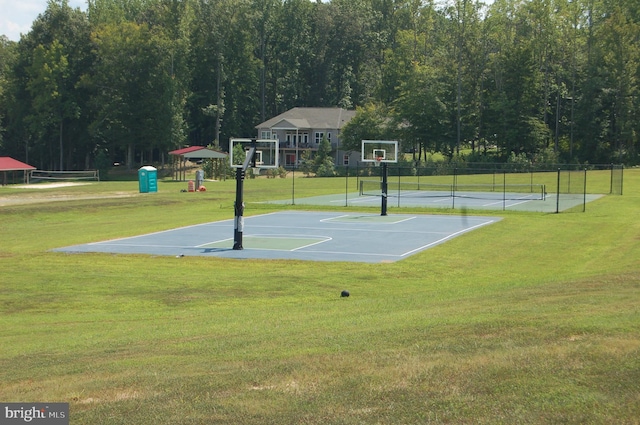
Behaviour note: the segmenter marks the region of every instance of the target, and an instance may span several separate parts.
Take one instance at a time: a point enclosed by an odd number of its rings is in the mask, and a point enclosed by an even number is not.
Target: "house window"
[[[300,144],[308,141],[308,133],[302,133],[290,131],[286,133],[286,139],[287,145],[288,147],[292,147],[299,146]]]
[[[349,164],[349,154],[344,154],[343,157],[343,164],[344,166],[348,166]]]
[[[262,130],[261,133],[261,139],[271,139],[271,131],[269,130]]]
[[[324,133],[322,132],[315,132],[315,142],[316,144],[320,144],[324,136]]]

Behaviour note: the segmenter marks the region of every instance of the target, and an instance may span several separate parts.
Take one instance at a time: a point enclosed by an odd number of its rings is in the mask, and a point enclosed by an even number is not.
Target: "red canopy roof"
[[[181,156],[187,159],[191,159],[196,158],[196,159],[213,158],[219,159],[226,158],[228,155],[222,152],[211,149],[205,147],[197,146],[193,146],[169,152],[170,156],[171,155]]]
[[[183,155],[187,153],[207,148],[200,146],[190,146],[192,147],[188,147],[172,151],[169,152],[170,155]]]
[[[30,170],[34,170],[37,168],[32,166],[14,159],[10,157],[0,157],[0,171],[15,171]]]

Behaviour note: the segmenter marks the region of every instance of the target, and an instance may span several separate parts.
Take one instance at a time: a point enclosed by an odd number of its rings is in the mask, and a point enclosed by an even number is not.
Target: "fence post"
[[[586,201],[587,183],[587,169],[585,166],[584,171],[584,179],[583,198],[583,212],[587,211],[586,210]]]
[[[349,184],[348,186],[349,180],[349,168],[347,165],[345,168],[345,176],[346,174],[345,183],[345,207],[348,207],[348,196]]]
[[[506,209],[506,170],[503,170],[503,211],[507,210]]]
[[[557,180],[556,199],[556,213],[559,213],[559,209],[560,191],[560,185],[561,181],[560,177],[561,173],[561,169],[559,168],[558,167],[557,176]]]
[[[297,166],[298,165],[294,163],[292,170],[292,205],[295,205],[295,170]]]

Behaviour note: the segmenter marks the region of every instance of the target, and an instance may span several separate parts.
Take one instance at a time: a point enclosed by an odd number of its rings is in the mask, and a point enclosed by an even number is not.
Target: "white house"
[[[326,137],[330,143],[335,156],[335,164],[339,166],[354,164],[360,157],[360,152],[345,152],[340,149],[340,131],[355,115],[356,111],[339,108],[307,107],[295,107],[256,126],[259,139],[279,139],[280,164],[289,167],[299,164],[300,157],[304,151],[316,152],[323,138]]]

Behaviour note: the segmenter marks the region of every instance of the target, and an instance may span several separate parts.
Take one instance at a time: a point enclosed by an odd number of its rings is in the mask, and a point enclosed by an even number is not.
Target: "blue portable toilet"
[[[140,193],[146,193],[157,192],[157,169],[151,166],[144,166],[139,169],[138,173],[139,179],[139,189]]]

